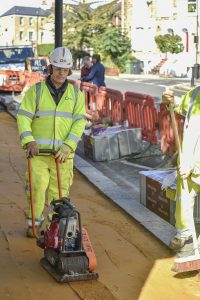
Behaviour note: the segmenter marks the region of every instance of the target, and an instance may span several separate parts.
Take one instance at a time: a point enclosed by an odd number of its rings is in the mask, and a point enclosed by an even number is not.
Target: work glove
[[[192,173],[193,171],[193,167],[192,167],[187,164],[188,165],[184,164],[185,165],[181,164],[182,165],[178,166],[178,170],[181,178],[184,179],[188,178]]]
[[[174,95],[172,91],[165,91],[162,95],[162,102],[166,104],[167,105],[172,104],[173,106],[174,102]]]
[[[59,160],[60,162],[61,163],[66,161],[69,156],[72,151],[73,153],[73,150],[66,144],[62,144],[60,148],[57,152],[55,156],[55,158]]]
[[[29,157],[33,157],[39,154],[39,150],[36,142],[34,141],[32,142],[30,142],[26,144],[26,156]]]

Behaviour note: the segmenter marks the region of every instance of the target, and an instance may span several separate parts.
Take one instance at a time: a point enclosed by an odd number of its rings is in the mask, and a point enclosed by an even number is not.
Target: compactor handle
[[[56,153],[56,151],[52,149],[39,149],[39,154],[51,154],[55,155]]]

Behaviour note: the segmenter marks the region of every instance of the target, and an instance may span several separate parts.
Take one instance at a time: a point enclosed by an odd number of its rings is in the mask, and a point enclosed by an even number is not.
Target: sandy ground
[[[36,246],[35,240],[25,238],[25,210],[26,202],[23,188],[24,182],[23,176],[25,164],[25,156],[19,145],[16,124],[13,118],[3,112],[0,115],[0,240],[0,300],[41,300],[46,299],[50,300],[61,299],[74,300],[78,299],[91,300],[137,300],[173,300],[177,299],[186,300],[200,299],[200,283],[195,273],[180,276],[176,276],[169,270],[174,260],[171,252],[140,225],[133,220],[107,199],[76,171],[74,183],[71,192],[71,199],[81,213],[83,224],[88,231],[97,257],[98,265],[96,270],[99,274],[98,281],[79,282],[67,284],[59,284],[40,266],[39,261],[43,254],[41,249]]]

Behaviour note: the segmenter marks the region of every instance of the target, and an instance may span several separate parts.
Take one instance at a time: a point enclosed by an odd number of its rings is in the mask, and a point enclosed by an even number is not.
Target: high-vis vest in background
[[[44,80],[38,84],[34,85],[26,92],[17,114],[17,121],[20,137],[22,147],[29,142],[34,141],[38,144],[39,149],[54,149],[55,151],[64,143],[71,147],[74,152],[85,128],[86,120],[85,102],[83,94],[79,89],[76,96],[76,91],[72,84],[68,83],[67,88],[57,106]],[[73,152],[69,157],[73,157]],[[39,87],[40,92],[36,91]],[[37,98],[39,94],[39,100]]]

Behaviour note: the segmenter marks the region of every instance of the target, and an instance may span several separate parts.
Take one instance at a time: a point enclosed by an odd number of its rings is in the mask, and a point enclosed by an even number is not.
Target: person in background
[[[101,62],[101,58],[99,54],[94,54],[92,57],[92,61],[93,65],[90,70],[89,74],[87,76],[83,76],[81,79],[81,81],[84,81],[92,83],[96,85],[98,86],[96,87],[105,86],[105,68],[103,64]]]
[[[85,77],[83,76],[88,76],[91,68],[92,66],[93,65],[91,60],[89,56],[84,56],[86,57],[83,57],[82,61],[83,65],[81,69],[81,78]]]
[[[48,69],[49,76],[45,80],[31,86],[25,94],[17,114],[17,123],[22,147],[26,150],[28,157],[32,157],[32,173],[35,213],[35,225],[37,233],[44,219],[43,213],[45,205],[45,196],[47,191],[48,201],[48,205],[54,199],[59,199],[57,183],[56,168],[55,157],[60,163],[60,172],[62,184],[62,196],[66,198],[69,194],[69,190],[73,180],[73,158],[79,141],[85,128],[86,120],[85,102],[83,93],[68,82],[67,77],[71,74],[71,70],[73,63],[71,52],[66,47],[57,47],[50,55]],[[29,209],[27,217],[27,237],[33,237],[32,222],[32,217],[30,202],[30,188],[28,176],[28,172],[26,172],[26,188],[29,205]],[[39,153],[39,149],[48,149],[53,150],[56,154],[43,155]],[[51,213],[48,214],[49,221],[51,221]]]

